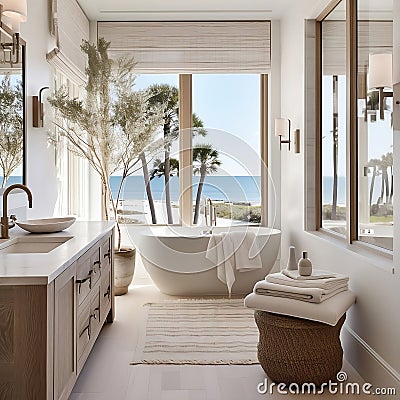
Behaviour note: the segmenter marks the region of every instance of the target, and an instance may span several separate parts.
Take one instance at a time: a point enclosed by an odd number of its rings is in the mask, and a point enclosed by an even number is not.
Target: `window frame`
[[[332,0],[318,16],[315,21],[315,149],[315,230],[346,241],[349,245],[356,244],[384,255],[393,255],[393,251],[384,248],[359,241],[358,234],[358,138],[357,103],[358,61],[358,0]],[[342,1],[346,2],[346,8],[346,134],[346,220],[347,224],[346,237],[322,227],[322,145],[321,141],[322,119],[322,22]]]

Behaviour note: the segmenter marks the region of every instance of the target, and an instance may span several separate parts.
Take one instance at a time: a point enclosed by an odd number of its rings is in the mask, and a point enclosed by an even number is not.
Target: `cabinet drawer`
[[[78,306],[82,303],[91,291],[94,286],[100,277],[101,264],[100,261],[100,250],[96,244],[94,248],[85,253],[77,262],[77,277],[76,284],[77,302]]]

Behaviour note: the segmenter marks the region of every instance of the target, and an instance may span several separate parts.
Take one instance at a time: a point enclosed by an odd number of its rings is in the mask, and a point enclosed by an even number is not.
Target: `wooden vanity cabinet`
[[[113,234],[109,231],[86,252],[68,267],[50,285],[18,285],[0,286],[0,400],[67,400],[105,321],[112,322],[114,313],[113,270]]]
[[[79,375],[90,353],[103,325],[108,317],[108,321],[112,322],[113,287],[111,279],[113,267],[113,236],[109,234],[102,238],[84,254],[60,276],[55,281],[55,298],[56,302],[54,362],[54,399],[60,400],[68,398]],[[59,306],[65,308],[57,319],[57,299],[64,304]],[[66,287],[64,281],[68,282]],[[104,297],[108,301],[103,301]]]

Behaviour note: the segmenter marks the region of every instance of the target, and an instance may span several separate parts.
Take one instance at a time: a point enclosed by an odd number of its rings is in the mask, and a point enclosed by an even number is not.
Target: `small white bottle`
[[[308,257],[308,253],[305,251],[303,251],[302,254],[302,258],[299,260],[298,265],[298,270],[300,275],[303,276],[310,276],[312,273],[312,264],[311,260],[306,257]]]
[[[298,266],[296,260],[295,252],[295,248],[294,246],[290,246],[289,251],[289,256],[287,264],[286,270],[297,270],[298,268]]]

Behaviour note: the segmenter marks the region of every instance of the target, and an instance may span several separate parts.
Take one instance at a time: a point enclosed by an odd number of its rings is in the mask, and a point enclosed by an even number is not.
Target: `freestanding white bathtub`
[[[199,227],[162,226],[164,227],[149,227],[139,232],[135,241],[145,267],[151,278],[162,293],[173,295],[190,296],[213,295],[228,295],[227,286],[217,278],[217,268],[206,257],[206,251],[210,235],[200,233],[206,228]],[[244,272],[235,271],[236,279],[232,288],[232,294],[247,294],[251,292],[255,283],[265,278],[272,268],[277,258],[280,244],[280,231],[272,228],[253,226],[236,226],[232,227],[214,227],[212,232],[217,233],[225,232],[229,230],[250,230],[254,232],[258,243],[263,267],[257,270]]]

